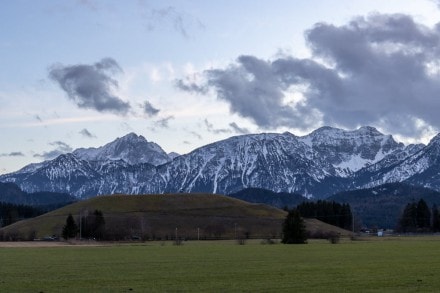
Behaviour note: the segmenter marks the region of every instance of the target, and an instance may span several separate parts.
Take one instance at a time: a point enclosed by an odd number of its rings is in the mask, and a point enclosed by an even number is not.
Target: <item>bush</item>
[[[340,234],[335,232],[329,232],[329,234],[328,241],[332,244],[336,244],[340,242]]]

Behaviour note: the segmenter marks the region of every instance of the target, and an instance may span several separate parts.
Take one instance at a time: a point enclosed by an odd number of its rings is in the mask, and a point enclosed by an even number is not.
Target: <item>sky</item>
[[[13,172],[28,164],[47,160],[81,147],[98,147],[132,131],[158,144],[167,152],[188,153],[196,148],[231,136],[252,133],[288,131],[297,135],[304,135],[321,126],[330,126],[351,130],[368,124],[404,143],[427,143],[440,129],[440,0],[296,0],[241,0],[204,1],[94,0],[0,0],[0,130],[2,141],[0,145],[0,174]]]

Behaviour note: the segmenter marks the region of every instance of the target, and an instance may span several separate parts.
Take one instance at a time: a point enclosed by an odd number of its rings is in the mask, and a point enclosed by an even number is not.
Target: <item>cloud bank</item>
[[[373,14],[366,17],[358,17],[341,26],[324,23],[318,23],[304,33],[312,58],[301,59],[294,56],[280,56],[273,60],[263,60],[253,56],[239,56],[236,62],[227,67],[204,71],[205,82],[201,84],[191,84],[182,80],[176,81],[177,87],[183,90],[204,94],[207,88],[216,93],[218,99],[228,103],[231,112],[252,120],[261,128],[271,129],[283,126],[293,127],[306,130],[322,125],[332,125],[347,128],[352,128],[362,125],[372,125],[405,136],[417,136],[424,127],[438,127],[440,123],[440,115],[437,114],[440,104],[440,23],[433,27],[428,27],[415,21],[411,16],[400,14]]]
[[[123,71],[113,58],[105,58],[100,61],[92,65],[86,65],[84,64],[65,66],[58,64],[52,66],[49,71],[49,77],[57,83],[65,91],[67,95],[79,108],[92,109],[101,112],[109,112],[120,115],[126,115],[131,108],[130,104],[112,93],[112,88],[118,88],[118,82],[112,76],[116,73]]]
[[[21,152],[11,152],[9,153],[2,153],[1,152],[0,157],[24,157],[25,155]]]
[[[72,152],[73,150],[69,145],[64,142],[60,141],[56,141],[48,144],[55,147],[53,150],[39,154],[35,154],[34,157],[39,158],[41,158],[45,160],[50,160],[55,158],[63,154]]]

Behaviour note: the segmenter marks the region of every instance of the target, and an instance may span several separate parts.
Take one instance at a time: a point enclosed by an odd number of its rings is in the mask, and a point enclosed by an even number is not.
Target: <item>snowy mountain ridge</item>
[[[200,147],[185,155],[167,154],[155,143],[147,141],[144,137],[131,133],[99,148],[77,149],[73,153],[62,155],[53,160],[27,166],[16,172],[0,176],[0,181],[17,183],[26,192],[45,191],[67,192],[81,198],[85,198],[102,194],[125,193],[129,194],[177,192],[203,192],[228,194],[250,187],[269,189],[275,192],[296,192],[308,197],[324,198],[336,192],[351,189],[370,187],[389,182],[405,182],[440,189],[440,136],[434,138],[428,145],[405,145],[395,141],[391,135],[384,135],[372,127],[363,127],[350,131],[328,127],[322,127],[305,136],[296,136],[288,132],[276,133],[250,134],[232,137]]]
[[[134,133],[129,133],[121,138],[117,138],[116,140],[98,148],[84,148],[76,149],[73,153],[77,158],[89,161],[121,160],[123,160],[132,165],[139,163],[148,163],[157,166],[168,162],[172,160],[172,158],[166,154],[160,146],[153,142],[148,142],[143,136],[139,136]]]

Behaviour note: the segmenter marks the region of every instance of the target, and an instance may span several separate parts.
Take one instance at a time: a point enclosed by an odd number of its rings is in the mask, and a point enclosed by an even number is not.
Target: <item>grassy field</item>
[[[35,248],[0,248],[0,292],[281,292],[438,292],[440,285],[440,238],[409,238],[375,239],[364,241],[353,241],[347,240],[335,245],[322,241],[314,241],[306,245],[263,245],[258,241],[252,241],[244,245],[237,245],[234,241],[204,242],[186,242],[181,246],[175,246],[170,243],[152,242],[134,245],[119,245],[99,247],[78,246]]]

